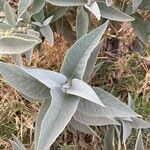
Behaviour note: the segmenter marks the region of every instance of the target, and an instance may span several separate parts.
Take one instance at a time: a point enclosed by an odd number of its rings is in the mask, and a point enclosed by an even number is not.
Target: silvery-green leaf
[[[17,143],[16,144],[22,149],[20,150],[26,150],[26,148],[24,146],[15,135],[11,135],[13,136],[13,141]]]
[[[41,42],[41,40],[37,38],[33,38],[32,36],[20,34],[16,34],[14,35],[4,36],[0,38],[0,53],[3,54],[19,54],[27,51],[31,49],[32,48],[34,48],[37,44]]]
[[[87,64],[89,58],[91,54],[97,45],[98,45],[101,38],[107,27],[108,23],[109,22],[107,22],[102,25],[89,33],[85,35],[81,38],[73,45],[71,47],[68,52],[65,56],[64,61],[61,68],[61,72],[67,76],[69,78],[77,78],[82,79],[85,72],[85,71]]]
[[[144,150],[144,146],[142,136],[141,130],[140,129],[138,135],[135,146],[135,150]]]
[[[67,91],[64,91],[68,94],[74,95],[85,99],[89,101],[99,105],[103,107],[105,107],[105,106],[101,101],[93,89],[87,84],[81,80],[77,79],[73,79],[71,82],[71,87],[65,90]],[[63,90],[63,87],[62,88]]]
[[[52,45],[54,44],[54,37],[53,32],[50,26],[48,25],[44,26],[40,29],[41,34],[45,37],[49,44]]]
[[[139,14],[138,13],[134,14],[134,16],[135,19],[132,23],[131,21],[131,25],[132,25],[134,30],[135,30],[137,35],[140,39],[142,42],[148,42],[148,35],[149,31],[148,30],[148,25],[145,23],[144,18]]]
[[[132,13],[135,13],[138,7],[139,7],[143,0],[132,0],[132,4],[133,10],[132,8]]]
[[[50,90],[40,82],[36,79],[29,75],[21,69],[21,67],[15,65],[3,63],[4,62],[0,62],[0,73],[4,78],[7,83],[26,96],[32,98],[33,102],[38,100],[38,102],[42,102],[40,101],[46,98],[49,97],[50,94],[49,93]]]
[[[99,43],[96,48],[95,48],[91,54],[87,64],[85,72],[83,77],[83,81],[88,82],[90,80],[93,70],[94,72],[94,67],[96,63],[98,54],[99,54],[102,43],[100,41],[100,45]]]
[[[97,126],[113,125],[119,125],[119,123],[113,119],[112,118],[100,117],[96,117],[85,114],[81,113],[83,112],[77,111],[76,112],[74,115],[74,119],[79,122],[86,125]]]
[[[12,144],[12,149],[15,150],[22,150],[22,148],[15,142],[11,140],[10,139],[11,146]]]
[[[142,129],[146,128],[144,129],[149,128],[150,128],[150,122],[148,122],[140,118],[132,118],[133,121],[131,122],[130,123],[132,127],[133,128]]]
[[[32,29],[27,29],[27,34],[33,37],[38,38],[40,37],[40,33]]]
[[[102,62],[94,66],[93,72],[92,72],[89,80],[91,80],[96,74],[99,69],[100,69],[104,62]]]
[[[44,19],[43,26],[45,26],[49,25],[49,24],[53,18],[53,16],[51,16],[49,17],[45,20]]]
[[[24,53],[28,63],[28,65],[30,65],[32,61],[33,49],[31,49],[29,50]]]
[[[24,71],[29,75],[36,79],[40,82],[42,83],[46,86],[51,89],[55,87],[60,87],[64,84],[66,83],[67,79],[64,75],[53,71],[46,70],[40,69],[36,69],[22,68],[23,70]]]
[[[34,0],[32,4],[32,10],[33,14],[35,14],[41,11],[45,4],[45,0]]]
[[[35,145],[34,143],[36,149],[37,147],[38,141],[40,133],[41,127],[41,126],[43,119],[49,108],[51,103],[51,98],[49,99],[45,99],[42,104],[38,113],[38,114],[36,118],[35,129],[35,134],[34,138],[35,136],[34,140],[35,142],[34,141]]]
[[[140,9],[145,10],[150,10],[150,1],[148,0],[143,0],[140,6]]]
[[[22,55],[20,54],[13,54],[13,56],[15,60],[15,64],[20,66],[24,66],[23,65]]]
[[[43,8],[42,10],[35,14],[33,16],[35,20],[35,22],[40,22],[38,23],[42,24],[45,18]]]
[[[120,11],[120,10],[113,6],[108,7],[105,2],[99,1],[101,2],[97,2],[99,6],[101,15],[104,19],[105,18],[116,21],[131,21],[136,20],[134,18]]]
[[[82,5],[86,4],[86,1],[82,0],[45,0],[49,3],[57,6],[75,6]]]
[[[19,0],[18,7],[18,17],[21,17],[32,3],[34,1],[32,0]]]
[[[16,33],[12,34],[15,36],[19,38],[22,38],[26,40],[26,39],[30,40],[34,40],[36,45],[42,42],[42,40],[38,37],[40,36],[34,36],[38,34],[39,33],[35,34],[37,33],[31,34],[30,35],[28,31],[27,30],[28,34]],[[34,30],[33,29],[33,31],[34,31]],[[35,32],[36,32],[36,31],[35,30]],[[30,31],[30,33],[31,33],[31,32]],[[33,33],[33,32],[32,31],[32,33]]]
[[[3,0],[1,0],[0,3],[0,11],[3,11],[4,7],[4,5],[5,1]]]
[[[100,10],[98,5],[97,2],[93,2],[90,6],[86,4],[85,6],[89,11],[93,13],[98,20],[100,20],[101,16]]]
[[[106,117],[112,118],[117,117],[139,117],[141,116],[136,113],[126,105],[121,102],[116,98],[114,96],[107,92],[102,89],[94,87],[94,91],[95,91],[99,98],[105,106],[106,107],[101,107],[95,104],[85,100],[81,100],[78,106],[78,110],[79,110],[83,113],[93,116]]]
[[[125,121],[132,122],[134,121],[130,118],[128,117],[122,117],[121,119]]]
[[[73,135],[77,135],[77,130],[73,127],[72,127],[70,123],[67,125],[67,127],[68,131],[72,133]],[[70,120],[70,122],[71,122],[71,121]]]
[[[106,4],[107,6],[111,6],[113,4],[113,0],[106,0]]]
[[[30,22],[34,25],[40,27],[42,27],[42,23],[38,22]]]
[[[122,142],[125,144],[128,137],[130,136],[132,129],[130,122],[127,121],[123,121],[122,119]]]
[[[85,125],[77,121],[73,118],[72,118],[70,122],[70,124],[72,127],[72,128],[76,130],[84,133],[94,135],[92,136],[97,136],[97,134],[91,129],[93,128],[91,128],[87,125]]]
[[[29,12],[27,11],[25,11],[22,15],[21,17],[25,23],[30,24],[31,16]]]
[[[87,34],[88,30],[89,22],[89,16],[88,15],[82,6],[80,6],[80,8],[79,6],[77,10],[76,23],[76,27],[77,39],[80,39],[83,35]]]
[[[57,20],[63,16],[64,14],[65,16],[65,14],[69,8],[70,7],[58,7],[56,8],[47,14],[46,18],[51,17],[49,16],[53,16],[51,23],[52,22],[53,22]]]
[[[114,145],[114,128],[112,125],[107,131],[105,134],[104,141],[104,150],[114,150],[115,146]]]
[[[47,112],[43,120],[41,125],[41,129],[39,138],[38,143],[37,150],[46,150],[50,147],[49,146],[53,144],[53,143],[56,139],[61,133],[65,128],[70,121],[76,110],[79,102],[79,100],[77,97],[73,96],[66,95],[61,91],[63,90],[58,89],[54,88],[56,89],[51,90],[52,101],[50,107]]]
[[[128,94],[128,106],[133,110],[135,110],[135,105],[133,100],[129,92]]]
[[[11,26],[5,23],[1,22],[0,23],[0,28],[3,32],[3,29],[5,32],[5,30],[9,31],[11,28]]]
[[[14,12],[8,3],[7,2],[4,4],[4,8],[5,18],[7,22],[10,26],[15,27],[16,25],[16,17]]]

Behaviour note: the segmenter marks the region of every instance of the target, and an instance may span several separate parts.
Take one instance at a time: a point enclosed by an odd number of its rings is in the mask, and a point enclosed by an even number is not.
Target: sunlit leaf
[[[113,6],[108,7],[105,2],[100,1],[99,3],[98,1],[99,9],[100,7],[100,12],[102,17],[105,18],[116,21],[133,21],[134,19],[134,18],[122,12],[117,8]]]
[[[76,27],[77,39],[79,39],[88,32],[89,21],[89,17],[85,10],[84,11],[83,7],[78,7],[77,12],[76,23]]]
[[[7,2],[4,4],[4,8],[5,18],[7,22],[10,26],[15,27],[16,25],[16,17],[15,13],[8,3]]]
[[[51,46],[54,44],[54,37],[53,32],[50,26],[48,25],[44,26],[40,29],[41,34],[46,38],[46,39]]]
[[[93,2],[89,7],[89,5],[85,5],[85,6],[89,11],[93,13],[98,20],[100,20],[101,16],[100,10],[98,5],[97,2]]]
[[[81,100],[79,106],[78,105],[78,110],[79,110],[83,113],[93,116],[106,117],[112,117],[110,118],[119,117],[136,117],[140,116],[131,109],[126,105],[119,101],[119,100],[109,93],[99,88],[94,88],[94,90],[98,96],[99,98],[105,106],[106,107],[101,107],[95,104],[90,102],[90,101]],[[115,110],[114,108],[115,106]]]
[[[141,130],[140,129],[138,135],[135,146],[135,150],[144,150],[144,146],[142,136]]]
[[[58,89],[53,89],[52,91],[51,89],[52,100],[51,105],[46,114],[42,122],[41,126],[41,130],[38,142],[37,150],[39,150],[44,149],[44,150],[48,149],[51,144],[52,144],[65,128],[70,121],[76,110],[79,102],[79,100],[77,97],[66,95],[60,90]]]
[[[68,94],[69,94],[81,97],[82,98],[89,100],[89,101],[99,105],[103,107],[105,107],[104,105],[96,94],[95,92],[89,85],[82,81],[78,79],[73,79],[71,82],[71,87],[67,89],[66,90],[65,92]],[[64,90],[66,89],[62,89]]]
[[[67,76],[69,78],[77,78],[82,79],[85,72],[86,67],[88,62],[88,60],[91,54],[97,45],[98,45],[101,38],[107,27],[108,23],[109,22],[107,22],[102,25],[89,33],[81,38],[72,46],[71,47],[68,52],[65,56],[64,61],[61,68],[61,72]]]
[[[12,86],[13,87],[18,91],[32,99],[31,101],[36,101],[40,102],[44,99],[49,97],[50,94],[49,93],[50,90],[43,84],[36,79],[31,76],[24,71],[19,67],[15,65],[3,63],[4,62],[0,62],[0,73],[4,78],[5,82]]]
[[[32,3],[34,1],[32,0],[19,0],[18,7],[18,17],[21,17]]]

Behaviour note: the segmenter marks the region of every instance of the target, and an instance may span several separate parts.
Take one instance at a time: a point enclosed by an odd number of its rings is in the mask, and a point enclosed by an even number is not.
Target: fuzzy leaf
[[[97,126],[113,125],[119,125],[119,123],[111,118],[101,117],[96,117],[85,114],[81,113],[83,112],[77,111],[74,115],[74,119],[79,122],[86,125]]]
[[[22,149],[20,150],[26,150],[26,148],[24,146],[15,135],[12,135],[13,137],[14,142]]]
[[[78,110],[79,110],[83,113],[93,116],[106,117],[112,118],[117,117],[139,117],[141,116],[137,114],[131,109],[126,105],[119,101],[119,100],[109,93],[99,88],[95,88],[94,86],[94,91],[95,91],[99,98],[105,106],[106,107],[101,107],[95,104],[85,100],[81,100],[78,106]]]
[[[82,5],[86,4],[86,2],[82,0],[46,0],[47,2],[53,5],[60,6],[75,6]]]
[[[124,121],[122,119],[122,131],[123,135],[122,133],[123,138],[122,136],[122,142],[125,144],[128,137],[130,136],[132,129],[130,122]]]
[[[26,60],[27,58],[28,65],[30,65],[32,61],[33,49],[31,49],[25,52],[25,54]]]
[[[67,80],[67,78],[62,74],[52,71],[40,69],[30,69],[22,68],[26,73],[36,79],[40,82],[44,84],[46,86],[51,89],[57,87],[61,87]]]
[[[102,62],[94,66],[93,72],[91,74],[89,81],[94,77],[99,69],[100,69],[104,62]]]
[[[133,10],[132,8],[132,13],[135,13],[138,7],[139,7],[143,0],[132,0],[132,4]]]
[[[70,122],[70,124],[72,127],[72,128],[81,132],[95,136],[97,136],[97,134],[87,125],[85,125],[79,122],[72,118]]]
[[[9,64],[8,64],[1,62],[0,63],[0,74],[3,76],[7,83],[26,96],[30,98],[32,98],[33,102],[37,100],[39,102],[44,99],[48,97],[50,97],[49,90],[47,87],[36,79],[29,75],[21,69],[22,68],[15,65]]]
[[[71,87],[65,90],[67,91],[64,91],[68,94],[69,94],[73,95],[78,96],[87,100],[89,100],[89,101],[99,105],[103,107],[105,107],[104,105],[94,91],[89,85],[82,81],[78,79],[73,79],[71,82]]]
[[[37,146],[40,133],[41,127],[41,126],[43,119],[47,112],[49,108],[51,103],[51,99],[45,99],[42,104],[39,111],[36,119],[35,130],[35,139],[34,137],[35,141],[35,142],[34,146],[35,144],[35,149],[37,149]]]
[[[104,150],[114,150],[114,128],[112,125],[107,131],[105,134],[104,141]]]
[[[85,72],[86,67],[88,62],[88,60],[91,54],[97,45],[98,45],[101,38],[107,27],[108,23],[108,21],[101,26],[97,28],[91,32],[87,34],[78,40],[70,49],[66,55],[63,63],[61,68],[61,72],[67,76],[69,78],[77,78],[82,79]]]
[[[41,34],[45,37],[49,44],[52,45],[54,44],[54,39],[53,32],[50,26],[48,25],[44,26],[40,29]]]
[[[150,0],[143,0],[140,6],[140,9],[145,10],[150,10]]]
[[[5,36],[1,37],[0,40],[0,54],[19,54],[27,51],[31,49],[32,48],[34,48],[37,44],[41,42],[42,41],[38,38],[35,38],[31,36],[23,34],[13,34],[15,35]]]
[[[145,22],[144,19],[140,14],[136,13],[137,14],[134,14],[135,21],[131,22],[131,24],[133,27],[133,28],[138,36],[142,42],[148,42],[148,35],[149,31],[148,26]]]
[[[67,11],[69,7],[57,7],[57,8],[48,13],[46,17],[47,18],[51,16],[53,16],[51,23],[52,22],[53,22],[57,20],[63,16],[63,14],[64,16]]]
[[[140,118],[132,118],[132,122],[130,122],[130,123],[133,129],[134,128],[139,129],[143,129],[150,128],[150,122],[148,122]]]
[[[48,24],[52,21],[53,17],[54,16],[49,16],[51,17],[46,18],[43,23],[43,27],[44,26],[50,25]]]
[[[21,17],[26,11],[31,4],[32,4],[33,0],[19,0],[18,9],[18,17]]]
[[[142,136],[141,130],[140,129],[138,135],[135,146],[135,150],[144,150],[144,148]]]
[[[79,102],[79,100],[77,97],[66,95],[59,89],[53,89],[52,91],[51,89],[52,100],[51,105],[46,114],[42,122],[41,126],[41,130],[38,143],[37,150],[42,150],[40,149],[46,150],[50,147],[49,146],[53,144],[53,143],[56,139],[61,133],[65,128],[70,121],[76,110]]]
[[[33,16],[35,20],[35,22],[39,22],[40,24],[40,25],[44,22],[45,16],[44,15],[44,11],[42,10],[37,13],[33,15]]]
[[[20,54],[14,54],[13,56],[15,60],[15,64],[19,66],[23,66],[23,64],[22,55]]]
[[[12,144],[12,149],[15,150],[22,150],[22,148],[15,142],[11,140],[10,139],[11,146]]]
[[[4,8],[5,18],[7,22],[11,27],[15,27],[16,25],[16,17],[14,12],[8,3],[7,2],[4,4]]]
[[[99,3],[98,1],[98,3],[100,10],[101,16],[104,18],[116,21],[131,21],[136,20],[134,18],[120,11],[120,10],[113,6],[108,7],[105,2],[100,1]]]
[[[133,100],[129,92],[128,94],[128,106],[133,110],[135,110],[135,105]]]
[[[101,43],[99,44],[98,45],[93,51],[94,52],[92,52],[87,64],[85,72],[83,77],[83,81],[88,82],[90,80],[93,70],[94,72],[94,67],[96,63],[98,54],[99,54],[100,50],[102,44]]]
[[[87,34],[88,30],[89,22],[89,17],[85,10],[84,10],[82,6],[80,7],[78,7],[77,12],[76,23],[76,27],[77,39],[80,39],[83,35]]]
[[[97,2],[93,2],[89,7],[89,5],[85,5],[85,6],[89,11],[93,13],[98,20],[100,20],[101,16],[100,10],[98,5]]]
[[[41,11],[45,4],[45,0],[34,0],[32,4],[32,10],[33,14],[35,14]]]
[[[3,0],[1,0],[0,3],[0,11],[3,11],[4,7],[4,5],[5,1]]]

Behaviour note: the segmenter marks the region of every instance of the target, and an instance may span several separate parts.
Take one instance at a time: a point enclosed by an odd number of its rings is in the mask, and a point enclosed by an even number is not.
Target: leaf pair
[[[33,22],[31,23],[39,27],[40,29],[41,34],[45,37],[49,44],[52,45],[54,44],[54,39],[53,32],[50,26],[49,25],[50,21],[51,22],[53,18],[53,16],[51,16],[49,17],[42,22],[43,23],[37,22]]]

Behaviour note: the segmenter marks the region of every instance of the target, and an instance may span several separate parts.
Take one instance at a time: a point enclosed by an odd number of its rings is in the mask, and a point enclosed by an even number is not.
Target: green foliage
[[[132,128],[140,129],[143,128],[150,128],[150,124],[140,118],[141,116],[134,111],[135,106],[130,95],[128,105],[128,106],[116,98],[111,94],[98,87],[93,87],[87,83],[93,76],[99,65],[96,65],[96,61],[99,51],[99,47],[102,43],[101,40],[109,25],[109,21],[104,21],[107,19],[115,21],[130,21],[141,41],[145,43],[149,41],[149,29],[145,21],[136,11],[144,6],[145,6],[145,1],[132,1],[131,16],[118,8],[114,5],[112,0],[101,1],[69,0],[20,0],[17,15],[7,2],[1,1],[0,10],[4,10],[5,18],[0,24],[0,54],[7,54],[15,56],[17,65],[0,62],[0,73],[3,77],[6,83],[14,88],[24,97],[29,101],[42,103],[41,107],[36,120],[34,150],[47,150],[54,142],[63,131],[68,124],[68,126],[70,131],[74,133],[76,130],[93,135],[98,136],[91,128],[90,126],[103,126],[112,125],[108,129],[105,135],[104,144],[105,149],[115,149],[114,138],[118,135],[118,145],[125,144],[131,132]],[[70,48],[65,56],[64,60],[59,73],[57,72],[47,70],[26,68],[22,62],[22,56],[24,53],[30,65],[31,62],[32,54],[36,45],[42,43],[41,37],[43,36],[52,46],[54,42],[53,29],[54,27],[60,31],[61,27],[65,36],[69,30],[69,34],[73,33],[67,12],[71,12],[71,10],[76,17],[76,26],[77,40]],[[91,14],[93,14],[98,21],[103,18],[104,23],[99,25],[94,29],[91,27],[92,31],[89,33],[89,28],[92,23]],[[15,136],[14,141],[10,141],[14,150],[26,149]],[[142,139],[140,130],[135,148],[136,150],[143,149]],[[66,26],[61,26],[60,21],[61,19],[69,25],[68,31],[64,30]],[[54,8],[51,12],[49,8]],[[61,17],[66,16],[66,20]]]

